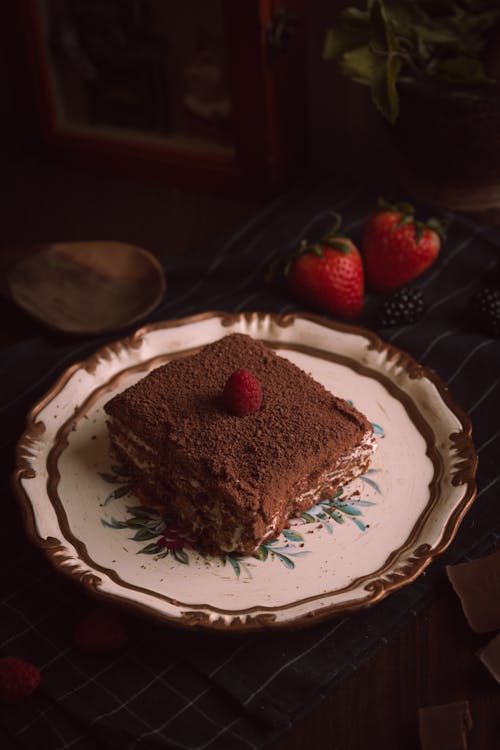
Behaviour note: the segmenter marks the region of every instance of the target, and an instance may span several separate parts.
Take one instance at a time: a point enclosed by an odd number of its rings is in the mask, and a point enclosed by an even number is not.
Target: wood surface
[[[5,284],[5,294],[26,313],[52,330],[73,335],[94,335],[121,330],[136,322],[140,321],[161,302],[166,288],[164,272],[156,257],[142,248],[125,243],[113,241],[85,241],[23,246],[8,253],[8,272],[1,274]],[[0,273],[4,264],[0,255]]]
[[[419,750],[418,708],[464,700],[470,701],[473,726],[468,743],[469,750],[497,750],[500,746],[500,688],[475,654],[489,640],[489,636],[477,636],[469,629],[457,598],[448,582],[443,580],[436,592],[436,599],[380,651],[356,672],[342,682],[309,714],[295,724],[289,733],[273,746],[273,750],[367,750],[371,748],[387,750]]]

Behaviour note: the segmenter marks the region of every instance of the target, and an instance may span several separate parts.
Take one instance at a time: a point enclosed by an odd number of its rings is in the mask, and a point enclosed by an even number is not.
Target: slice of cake
[[[363,415],[345,401],[336,397],[292,363],[246,335],[233,334],[205,347],[197,354],[169,362],[109,401],[104,408],[109,416],[108,425],[113,451],[132,476],[132,483],[147,500],[164,505],[167,516],[197,536],[199,549],[209,553],[231,552],[252,553],[265,540],[278,534],[292,516],[299,514],[366,470],[376,445],[371,425]],[[225,388],[231,374],[242,369],[250,371],[251,412],[242,416]]]

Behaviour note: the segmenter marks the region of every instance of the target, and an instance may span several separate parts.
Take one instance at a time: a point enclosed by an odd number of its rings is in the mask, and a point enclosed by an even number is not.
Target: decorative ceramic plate
[[[30,536],[46,553],[53,565],[100,597],[179,625],[226,629],[249,629],[304,625],[335,614],[373,604],[392,591],[414,580],[450,543],[475,494],[476,454],[471,440],[469,422],[452,401],[438,376],[366,330],[334,324],[310,315],[290,315],[209,313],[185,319],[145,326],[131,337],[103,348],[87,360],[68,369],[29,414],[27,428],[18,445],[15,484]],[[292,521],[279,537],[262,545],[254,555],[203,556],[196,549],[196,542],[177,529],[158,510],[143,505],[130,489],[127,477],[110,456],[103,404],[112,396],[166,361],[195,352],[201,347],[235,331],[258,338],[308,372],[332,392],[354,403],[373,423],[378,446],[370,471]]]

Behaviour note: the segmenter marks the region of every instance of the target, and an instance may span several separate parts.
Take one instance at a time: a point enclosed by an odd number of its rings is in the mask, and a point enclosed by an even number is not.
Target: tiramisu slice
[[[299,368],[249,336],[234,333],[203,348],[199,353],[169,362],[112,399],[105,405],[112,448],[118,459],[131,474],[133,485],[151,502],[164,505],[167,516],[196,535],[199,550],[209,553],[232,552],[253,553],[264,540],[279,534],[289,518],[309,508],[366,470],[376,446],[371,425],[361,413],[345,401],[333,395]],[[243,391],[228,396],[233,372],[248,370],[249,384],[237,382]],[[239,399],[249,408],[238,409]]]

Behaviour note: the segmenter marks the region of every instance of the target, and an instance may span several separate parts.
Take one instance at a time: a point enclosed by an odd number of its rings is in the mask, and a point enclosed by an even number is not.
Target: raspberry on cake
[[[153,503],[163,505],[168,518],[197,535],[199,549],[208,553],[232,552],[253,553],[264,540],[279,534],[289,518],[302,512],[366,470],[376,446],[371,425],[361,413],[345,401],[333,395],[299,368],[248,335],[232,334],[210,344],[194,355],[172,361],[156,369],[136,384],[114,397],[105,405],[112,448],[117,458],[131,474],[133,486]],[[227,408],[227,383],[235,374],[238,388],[237,406],[252,404],[252,410],[235,413]],[[235,372],[245,370],[243,377]]]
[[[233,372],[227,380],[224,388],[223,397],[224,405],[229,412],[241,416],[252,413],[260,409],[262,402],[262,389],[260,383],[255,376],[246,369],[242,368]]]

